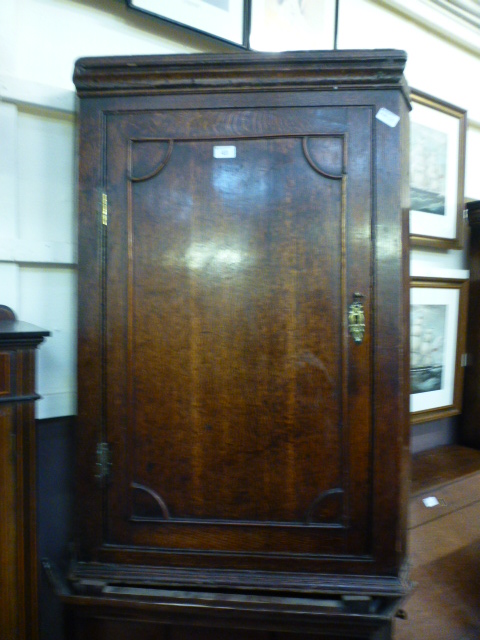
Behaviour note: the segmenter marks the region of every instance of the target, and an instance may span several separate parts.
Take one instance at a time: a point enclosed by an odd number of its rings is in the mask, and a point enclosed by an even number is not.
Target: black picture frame
[[[131,9],[142,13],[162,22],[187,30],[244,50],[253,49],[261,51],[301,50],[335,50],[337,46],[339,0],[311,0],[305,5],[298,0],[298,7],[294,6],[294,15],[283,15],[288,7],[282,3],[274,4],[274,0],[174,0],[126,0],[127,6]],[[256,35],[255,40],[256,46],[252,48],[252,35],[254,30]],[[263,33],[266,41],[261,41]],[[271,35],[275,34],[274,43]],[[289,6],[290,13],[293,7]]]
[[[177,0],[173,2],[169,0],[126,0],[127,6],[131,9],[148,15],[163,22],[175,25],[243,49],[248,49],[250,23],[250,6],[251,0]]]

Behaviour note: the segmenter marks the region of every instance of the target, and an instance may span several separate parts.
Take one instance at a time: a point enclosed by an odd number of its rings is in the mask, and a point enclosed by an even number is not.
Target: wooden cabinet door
[[[372,316],[373,290],[371,278],[372,171],[372,110],[368,107],[320,107],[246,108],[111,113],[106,116],[105,162],[108,223],[104,228],[104,369],[105,378],[103,439],[111,445],[112,477],[105,489],[104,544],[165,555],[162,562],[222,566],[296,569],[309,566],[318,558],[367,555],[370,548],[368,516],[371,512]],[[357,300],[364,308],[365,334],[357,344],[348,330],[349,306]]]

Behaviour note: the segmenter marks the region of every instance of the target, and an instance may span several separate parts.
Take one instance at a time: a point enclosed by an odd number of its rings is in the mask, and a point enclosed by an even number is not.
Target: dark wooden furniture
[[[36,522],[35,435],[34,401],[39,397],[35,392],[35,350],[49,332],[27,323],[17,321],[12,310],[1,304],[0,309],[0,595],[0,634],[3,640],[36,640],[38,636]]]
[[[466,204],[470,231],[469,254],[470,283],[469,290],[469,300],[467,330],[467,363],[464,376],[464,394],[460,428],[461,444],[480,449],[480,328],[479,324],[480,302],[480,201],[474,201]]]
[[[408,460],[408,324],[407,235],[408,96],[403,78],[405,54],[395,51],[252,54],[83,59],[77,62],[74,79],[80,99],[80,183],[78,513],[77,560],[64,595],[72,620],[71,638],[226,638],[287,638],[291,632],[359,638],[388,637],[392,616],[407,588],[404,574]]]

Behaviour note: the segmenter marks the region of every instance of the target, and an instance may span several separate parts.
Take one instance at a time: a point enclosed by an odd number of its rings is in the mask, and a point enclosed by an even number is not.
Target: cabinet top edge
[[[13,339],[34,338],[42,339],[45,337],[50,336],[50,332],[46,330],[26,322],[15,320],[0,320],[0,341]]]
[[[386,88],[400,88],[406,95],[408,91],[403,74],[407,57],[404,51],[387,49],[383,50],[357,50],[266,53],[249,52],[220,54],[188,54],[98,57],[81,58],[76,62],[73,80],[79,97],[152,93],[230,91],[248,91],[272,89],[283,90],[307,89]]]

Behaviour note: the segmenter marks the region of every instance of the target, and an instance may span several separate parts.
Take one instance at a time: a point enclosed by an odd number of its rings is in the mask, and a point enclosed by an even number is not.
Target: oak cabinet
[[[351,615],[361,603],[362,637],[383,626],[407,587],[403,577],[408,453],[408,362],[407,213],[408,95],[403,78],[404,53],[395,51],[270,54],[189,55],[78,60],[74,78],[80,100],[80,183],[78,511],[77,562],[70,575],[72,594],[67,596],[78,637],[92,636],[91,620],[106,610],[136,619],[135,611],[153,619],[147,624],[177,624],[175,610],[192,633],[195,625],[257,629],[260,637],[273,631],[305,629],[318,634],[344,626],[343,637],[356,637]]]

